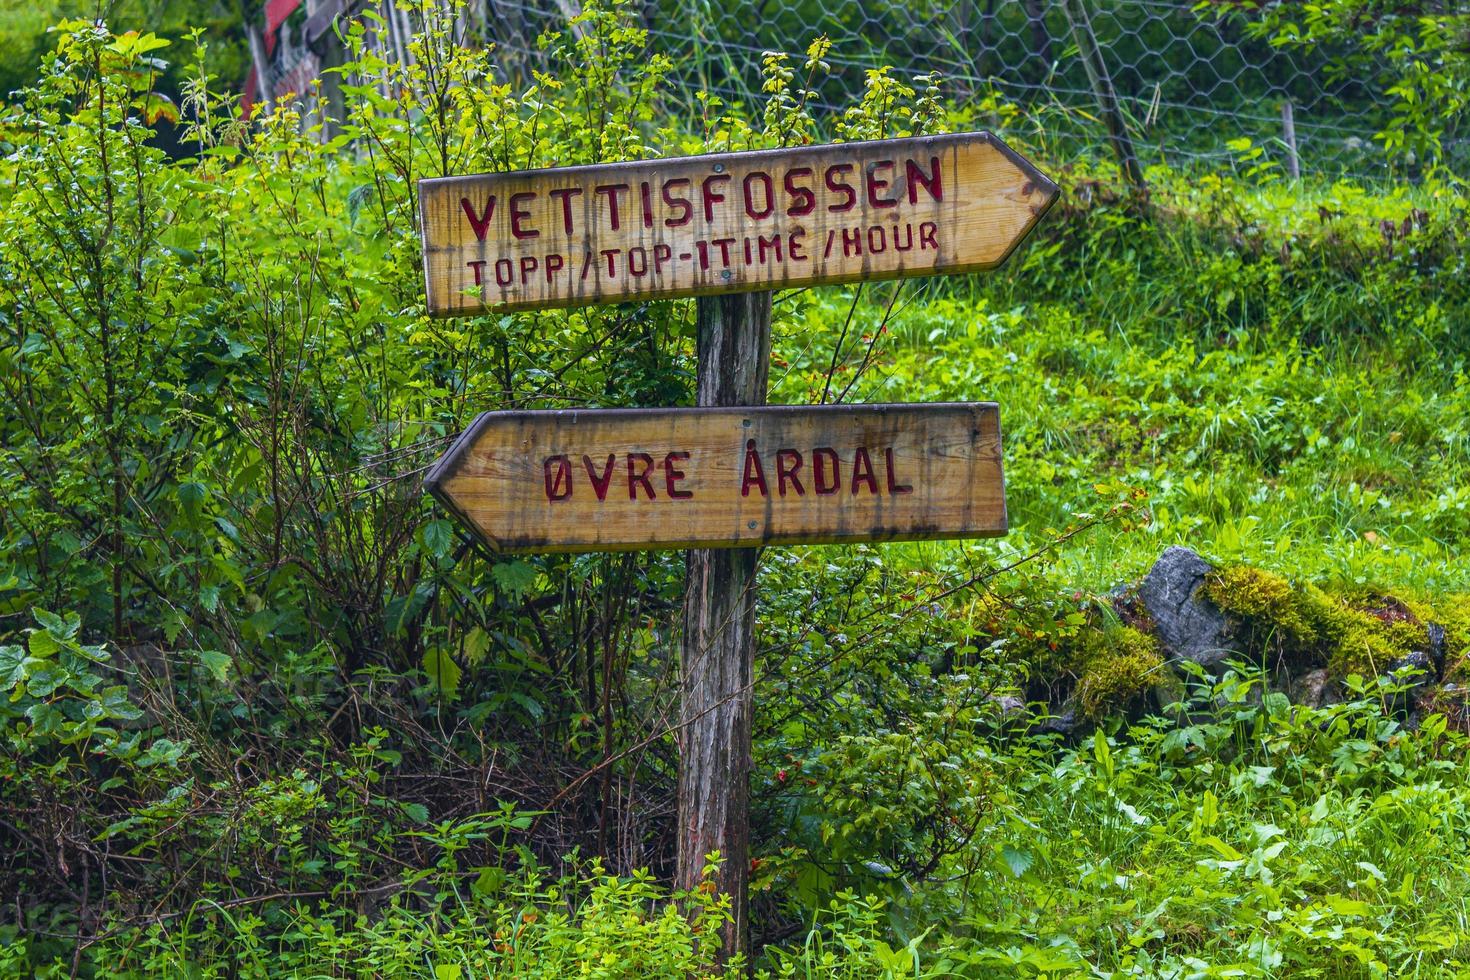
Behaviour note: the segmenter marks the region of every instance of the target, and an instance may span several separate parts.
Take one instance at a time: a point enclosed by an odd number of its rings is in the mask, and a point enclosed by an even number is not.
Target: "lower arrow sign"
[[[1002,535],[1007,529],[998,407],[993,403],[491,412],[482,414],[427,474],[425,488],[496,551],[600,551],[933,539]]]

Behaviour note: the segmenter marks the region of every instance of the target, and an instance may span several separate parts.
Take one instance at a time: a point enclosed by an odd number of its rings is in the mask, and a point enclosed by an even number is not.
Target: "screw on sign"
[[[1012,253],[1058,196],[1056,185],[990,133],[961,134],[422,180],[419,192],[428,309],[439,316],[697,296],[698,408],[484,413],[432,469],[425,487],[486,545],[504,551],[583,551],[688,547],[682,642],[676,888],[715,888],[731,897],[731,918],[720,934],[723,956],[747,949],[748,808],[756,555],[763,545],[972,537],[1006,533],[998,408],[990,403],[765,408],[772,289],[961,273],[995,268]],[[708,854],[722,855],[712,882],[701,880]]]

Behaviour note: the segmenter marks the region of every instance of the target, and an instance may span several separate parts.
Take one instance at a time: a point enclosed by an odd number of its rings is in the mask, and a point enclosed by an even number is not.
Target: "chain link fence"
[[[866,70],[889,64],[900,78],[939,70],[948,97],[961,104],[993,94],[1024,109],[1026,119],[1043,127],[1051,149],[1062,154],[1106,146],[1107,129],[1099,115],[1098,87],[1081,53],[1092,41],[1140,161],[1214,169],[1231,166],[1241,155],[1239,140],[1247,139],[1286,171],[1299,164],[1299,172],[1374,178],[1386,170],[1374,136],[1387,122],[1387,101],[1359,79],[1333,71],[1331,52],[1308,53],[1275,47],[1245,30],[1246,12],[1228,0],[1200,3],[1142,0],[646,0],[640,11],[654,49],[675,59],[682,84],[746,103],[760,102],[761,63],[765,52],[786,52],[799,68],[810,40],[825,34],[833,43],[822,99],[829,107],[848,104],[863,88]],[[535,58],[535,36],[576,13],[575,0],[486,0],[488,30],[509,58]],[[978,124],[994,125],[982,112]]]

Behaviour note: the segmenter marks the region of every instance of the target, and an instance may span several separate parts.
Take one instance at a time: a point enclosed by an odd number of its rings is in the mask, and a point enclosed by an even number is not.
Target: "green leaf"
[[[468,631],[462,642],[462,654],[467,663],[473,665],[480,663],[490,648],[490,636],[482,627],[476,626]]]
[[[1244,856],[1241,852],[1214,835],[1209,835],[1202,838],[1201,842],[1209,846],[1227,860],[1234,861],[1243,860]]]
[[[520,691],[512,691],[510,695],[511,699],[524,710],[535,721],[539,723],[544,715],[544,710],[541,704]]]
[[[449,554],[454,542],[454,535],[451,523],[445,520],[436,520],[426,523],[421,532],[424,548],[431,554],[437,557],[445,557]]]
[[[30,633],[29,640],[29,647],[31,656],[37,659],[44,660],[52,658],[62,647],[50,630],[35,630]]]
[[[227,682],[233,661],[229,655],[221,652],[209,650],[204,650],[199,653],[200,661],[214,679],[219,683],[223,684]]]
[[[1001,855],[1007,866],[1015,877],[1021,877],[1033,866],[1034,858],[1030,852],[1019,849],[1007,843],[1001,850]]]
[[[429,813],[425,805],[418,803],[406,803],[400,805],[404,813],[414,822],[418,824],[426,824],[429,820]]]
[[[178,500],[187,515],[193,518],[199,515],[202,505],[207,496],[207,489],[203,484],[196,482],[184,482],[179,485],[176,494]]]
[[[479,898],[491,898],[500,892],[506,880],[506,872],[502,868],[491,866],[479,868],[478,876],[471,885],[473,893]]]
[[[1105,779],[1111,781],[1114,775],[1114,762],[1109,744],[1106,736],[1100,728],[1094,734],[1094,756],[1099,768],[1102,772]]]
[[[432,687],[448,698],[453,699],[457,694],[457,689],[461,674],[461,669],[450,654],[441,647],[433,646],[426,650],[423,659],[423,666]]]
[[[27,671],[25,651],[19,646],[0,646],[0,689],[8,689],[14,687],[24,680]]]
[[[70,614],[66,619],[39,608],[33,609],[33,615],[39,625],[52,634],[58,640],[72,640],[80,629],[80,617],[74,613]]]
[[[31,672],[26,681],[27,692],[33,697],[44,698],[52,694],[71,678],[71,674],[63,668],[51,664],[47,664]]]
[[[143,712],[129,699],[126,687],[120,685],[106,689],[102,696],[102,703],[110,718],[122,720],[135,720],[143,716]]]
[[[1360,917],[1370,915],[1373,907],[1367,902],[1333,894],[1325,897],[1324,902],[1332,912],[1339,915]]]
[[[173,101],[163,94],[155,92],[150,92],[134,101],[134,106],[142,112],[145,122],[149,125],[155,125],[160,119],[164,119],[173,124],[177,124],[180,118],[178,108]]]
[[[497,564],[491,568],[491,572],[496,585],[513,599],[518,600],[532,587],[538,575],[537,569],[529,563],[519,560]]]

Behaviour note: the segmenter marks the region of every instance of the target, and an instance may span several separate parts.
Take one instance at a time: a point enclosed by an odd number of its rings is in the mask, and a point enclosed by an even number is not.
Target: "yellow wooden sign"
[[[421,180],[419,190],[428,308],[436,316],[555,307],[990,270],[1003,262],[1057,197],[1056,185],[993,135],[984,132]]]
[[[1007,530],[998,408],[993,402],[812,407],[704,408],[493,412],[482,414],[430,471],[425,487],[494,549],[501,551],[591,551],[929,539],[1001,535]]]

